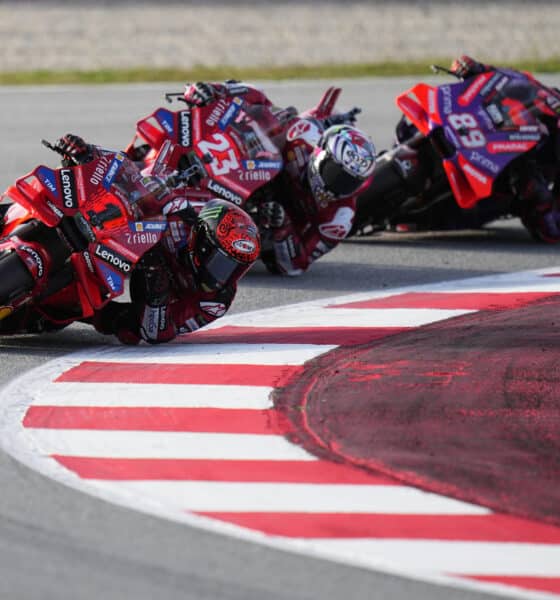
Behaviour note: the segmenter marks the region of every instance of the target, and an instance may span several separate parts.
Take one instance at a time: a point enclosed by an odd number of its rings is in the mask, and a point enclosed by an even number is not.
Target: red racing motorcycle
[[[529,74],[506,69],[495,69],[455,83],[432,86],[420,83],[398,96],[396,102],[403,115],[396,129],[397,141],[393,148],[379,155],[371,185],[359,197],[353,233],[364,234],[400,226],[434,230],[476,228],[503,216],[519,216],[531,234],[538,239],[543,238],[535,219],[534,209],[522,194],[521,175],[532,165],[537,165],[549,188],[554,187],[557,170],[557,159],[554,147],[560,101],[560,92],[543,85]],[[453,74],[445,68],[433,66],[434,70]]]
[[[329,86],[316,106],[299,114],[294,107],[281,110],[262,104],[251,104],[243,100],[243,85],[239,84],[240,93],[236,95],[234,87],[229,96],[220,97],[205,106],[188,105],[174,111],[161,107],[137,122],[135,136],[124,152],[146,169],[145,173],[156,172],[163,173],[178,170],[188,179],[189,198],[196,208],[197,198],[201,203],[218,196],[241,206],[251,214],[258,204],[258,192],[275,179],[284,168],[282,152],[289,123],[296,117],[312,116],[318,119],[328,119],[332,124],[352,121],[360,110],[356,108],[344,113],[335,113],[335,106],[342,89]],[[186,102],[183,93],[169,93],[165,95],[167,101]],[[164,152],[164,144],[169,144],[174,152]]]
[[[20,178],[2,194],[1,199],[5,211],[0,241],[0,333],[37,332],[59,329],[77,320],[87,319],[103,306],[126,291],[126,284],[135,266],[143,255],[159,242],[167,227],[166,219],[161,216],[146,217],[141,206],[147,190],[142,185],[142,176],[136,165],[121,152],[107,153],[85,165],[53,169],[42,165]],[[47,141],[42,143],[56,151]]]

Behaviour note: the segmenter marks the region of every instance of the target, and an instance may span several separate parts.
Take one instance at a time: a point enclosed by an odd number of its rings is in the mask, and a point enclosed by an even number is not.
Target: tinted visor
[[[324,183],[325,189],[333,194],[337,197],[343,197],[352,195],[360,186],[364,181],[344,170],[342,166],[332,160],[327,159],[322,161],[319,167],[319,174]]]
[[[236,260],[229,256],[221,250],[216,248],[206,262],[202,267],[202,283],[211,289],[219,289],[225,286],[236,271],[237,268],[241,266]]]

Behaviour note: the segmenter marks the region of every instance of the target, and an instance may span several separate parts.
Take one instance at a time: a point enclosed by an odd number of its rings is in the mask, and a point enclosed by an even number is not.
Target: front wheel
[[[0,319],[7,315],[2,315],[2,307],[8,305],[15,299],[31,291],[35,284],[32,276],[26,266],[17,254],[13,251],[8,251],[0,255]]]

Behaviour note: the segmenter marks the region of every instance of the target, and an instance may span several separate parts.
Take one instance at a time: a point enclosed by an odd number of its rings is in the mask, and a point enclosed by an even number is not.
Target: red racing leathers
[[[98,331],[107,334],[115,334],[122,343],[134,344],[142,340],[152,343],[168,342],[180,334],[194,331],[224,315],[229,308],[236,294],[236,282],[220,290],[208,292],[202,290],[196,279],[188,250],[191,228],[196,220],[196,215],[185,200],[177,199],[170,202],[163,210],[167,217],[170,225],[161,242],[144,256],[132,275],[130,286],[131,303],[111,302],[95,315],[91,321]]]
[[[331,250],[347,236],[351,229],[355,213],[357,193],[349,197],[335,199],[327,195],[313,194],[308,181],[307,171],[309,159],[325,127],[321,120],[310,117],[294,119],[287,131],[283,151],[285,166],[284,172],[271,185],[266,191],[267,197],[263,199],[259,213],[262,249],[261,256],[268,269],[272,272],[289,275],[297,275],[307,270],[312,263]],[[275,218],[269,218],[274,208],[270,206],[271,201],[279,203],[284,210],[276,210]]]

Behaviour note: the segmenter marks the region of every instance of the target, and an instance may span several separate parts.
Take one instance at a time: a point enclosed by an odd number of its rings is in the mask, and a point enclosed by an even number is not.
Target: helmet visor
[[[231,277],[241,265],[234,259],[220,249],[215,248],[213,252],[209,257],[203,267],[204,273],[202,283],[211,289],[219,289],[225,287]]]
[[[322,161],[319,167],[319,174],[324,184],[326,190],[332,193],[336,197],[344,197],[349,196],[356,192],[363,182],[363,180],[345,170],[342,166],[333,160],[326,159]]]

